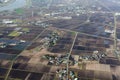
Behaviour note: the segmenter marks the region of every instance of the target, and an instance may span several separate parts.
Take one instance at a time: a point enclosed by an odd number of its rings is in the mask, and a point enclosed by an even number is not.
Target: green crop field
[[[15,10],[16,13],[20,15],[24,13],[24,10],[21,8],[19,8]]]
[[[20,33],[16,31],[12,31],[14,32],[11,32],[8,36],[16,37],[20,35]]]
[[[23,28],[22,31],[29,32],[29,28]]]

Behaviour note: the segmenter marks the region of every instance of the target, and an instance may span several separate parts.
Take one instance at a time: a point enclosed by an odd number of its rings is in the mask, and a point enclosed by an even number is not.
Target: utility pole
[[[32,9],[32,17],[34,17],[34,11]]]
[[[117,31],[116,33],[117,29],[117,25],[116,18],[116,14],[114,12],[114,49],[116,52],[117,48]]]
[[[114,52],[116,57],[120,60],[120,54],[117,49],[117,15],[118,14],[114,13]]]

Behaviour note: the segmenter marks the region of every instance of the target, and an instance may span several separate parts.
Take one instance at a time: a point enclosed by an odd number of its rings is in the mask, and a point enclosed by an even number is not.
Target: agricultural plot
[[[1,77],[5,77],[8,70],[9,69],[1,68],[0,69],[0,77],[3,76]]]
[[[55,32],[50,28],[47,29],[43,32],[41,34],[37,39],[33,41],[33,42],[27,49],[23,51],[20,55],[15,61],[12,67],[12,70],[18,70],[22,71],[23,70],[33,72],[40,73],[44,72],[45,73],[51,72],[55,73],[57,69],[58,69],[62,67],[64,68],[66,65],[66,59],[68,58],[66,58],[68,54],[66,53],[69,53],[75,36],[75,33],[73,32],[67,32],[63,30],[56,29],[54,30]],[[56,36],[54,35],[58,35],[58,39],[54,45],[50,46],[46,46],[43,44],[47,41],[45,39],[50,37],[55,38],[52,36]],[[55,60],[57,61],[53,64],[52,65],[51,60],[48,59],[53,57],[54,62]],[[53,80],[51,79],[56,76],[53,75],[50,75],[48,76],[52,78],[48,78],[51,80]],[[32,74],[30,78],[31,80],[36,75]],[[45,55],[51,55],[49,56],[47,57],[49,58],[44,58],[47,56]],[[57,52],[53,50],[56,49],[57,49]],[[12,75],[13,73],[11,72],[10,74]],[[14,78],[16,77],[12,77],[10,78]],[[20,78],[19,75],[18,78]],[[73,59],[72,56],[71,58]],[[56,60],[57,59],[59,60]],[[59,62],[60,61],[62,62]],[[39,74],[38,75],[39,77]]]
[[[0,78],[0,80],[4,80],[4,78]]]
[[[95,79],[102,80],[112,80],[112,76],[111,78],[112,74],[108,72],[103,71],[105,72],[104,73],[101,71],[85,70],[71,69],[69,70],[72,71],[75,75],[76,73],[76,77],[80,80],[91,80]],[[104,76],[107,75],[109,76]]]
[[[17,55],[5,54],[0,54],[0,59],[2,60],[6,59],[4,60],[11,60],[15,58],[16,56]]]
[[[39,50],[43,45],[44,44],[42,40],[50,35],[53,31],[49,30],[46,30],[42,33],[41,34],[32,44],[33,45],[30,45],[27,49],[27,50],[36,49],[37,50],[38,49]]]
[[[113,40],[100,38],[96,37],[89,36],[81,34],[80,33],[77,37],[74,47],[72,53],[78,55],[91,55],[94,51],[105,52],[106,52],[106,49],[110,48],[110,45],[113,45]]]
[[[21,31],[24,33],[19,36],[14,39],[16,39],[28,41],[31,41],[39,35],[44,29],[45,28],[37,27],[25,27],[27,28],[24,27]]]
[[[12,60],[13,59],[18,55],[19,55],[12,65],[12,70],[10,71],[9,78],[10,80],[15,79],[19,79],[24,80],[27,78],[30,80],[34,80],[32,79],[39,80],[53,80],[53,78],[57,79],[59,77],[53,74],[56,74],[56,71],[66,67],[68,53],[72,50],[71,54],[72,54],[69,59],[70,62],[69,67],[73,68],[74,67],[79,68],[79,63],[77,66],[76,63],[80,61],[80,56],[81,56],[86,59],[86,56],[92,55],[94,51],[97,51],[101,53],[106,52],[106,49],[109,49],[111,44],[112,45],[113,45],[113,41],[112,39],[102,38],[95,36],[91,36],[84,34],[80,34],[79,32],[76,38],[75,37],[76,33],[71,31],[63,30],[55,28],[53,31],[53,27],[45,29],[35,26],[37,27],[27,27],[8,29],[10,30],[8,34],[6,34],[6,35],[8,39],[2,38],[1,40],[0,38],[1,43],[1,47],[0,50],[1,54],[0,59]],[[76,73],[77,77],[81,80],[83,79],[86,80],[91,80],[94,78],[99,79],[101,77],[95,77],[95,75],[89,75],[95,72],[93,71],[87,71],[82,73],[84,73],[85,74],[80,74],[79,72]],[[10,64],[9,62],[2,62],[1,60],[1,67],[5,67],[8,68],[7,66],[11,65]],[[86,69],[86,65],[82,65],[82,69]],[[18,32],[23,32],[19,35],[15,34]],[[73,44],[73,42],[75,38],[75,43]],[[46,74],[49,72],[51,74]],[[12,37],[13,38],[8,38],[8,37]],[[73,45],[73,49],[72,46],[72,44]],[[5,75],[0,75],[3,76]]]
[[[13,54],[18,54],[22,52],[22,49],[23,51],[25,47],[26,48],[28,44],[29,46],[29,42],[21,42],[20,40],[6,39],[0,39],[0,44],[1,42],[0,49],[0,53]]]
[[[11,32],[8,36],[15,37],[20,36],[20,33],[16,31]]]
[[[9,60],[0,60],[0,67],[5,68],[6,68],[6,69],[10,67],[11,63]]]
[[[54,27],[66,29],[72,29],[79,26],[80,24],[84,23],[87,19],[86,15],[84,14],[85,15],[77,16],[73,16],[72,19],[68,20],[61,19],[59,20],[51,20],[47,22],[53,25],[53,27]]]
[[[65,34],[60,33],[61,35],[58,40],[55,46],[48,48],[48,52],[49,51],[53,53],[63,53],[64,54],[69,53],[70,49],[72,45],[73,40],[75,36],[76,35],[71,32],[62,32]]]
[[[1,37],[0,38],[14,38],[14,36],[7,36],[14,31],[14,28],[12,27],[1,27],[3,28],[1,32],[0,33],[1,33]]]
[[[90,17],[87,21],[87,19],[86,15],[75,16],[74,15],[72,19],[68,20],[58,20],[48,21],[48,23],[52,24],[54,28],[55,27],[60,28],[68,30],[68,29],[71,30],[87,34],[90,34],[95,36],[102,37],[111,38],[111,34],[114,26],[114,21],[113,14],[109,13],[110,14],[98,13],[91,13],[89,17]],[[111,32],[106,32],[109,31]]]
[[[30,44],[32,40],[36,38],[43,30],[43,28],[37,27],[33,28],[35,27],[27,27],[21,28],[23,27],[16,27],[18,28],[14,27],[6,27],[1,29],[3,29],[2,33],[1,31],[0,46],[0,59],[12,60],[13,59],[25,49]]]
[[[37,48],[39,52],[39,48],[48,47],[46,48],[49,52],[54,53],[64,54],[69,53],[73,40],[75,36],[76,35],[72,32],[69,32],[57,30],[52,31],[53,30],[48,30],[44,31],[34,43],[29,47],[28,46],[28,50],[33,49],[31,48],[35,48],[37,52]],[[47,44],[47,41],[48,43],[50,38],[50,37],[55,34],[53,33],[54,31],[58,34],[57,38],[58,36],[58,40],[54,43],[56,44],[53,43],[53,46],[49,46],[49,43],[48,44],[48,45],[44,45]],[[54,38],[53,41],[55,40]]]
[[[42,78],[43,74],[41,73],[32,73],[30,77],[27,79],[32,80],[40,80]]]
[[[13,70],[10,72],[9,79],[10,80],[15,80],[13,79],[23,80],[27,79],[32,80],[52,80],[56,77],[55,76],[54,74],[44,73],[38,73],[26,71]],[[46,76],[47,76],[47,77],[46,78]]]
[[[24,80],[25,80],[25,79],[29,73],[29,72],[22,71],[16,70],[12,70],[9,75],[10,77],[9,78],[19,79]]]
[[[45,73],[50,72],[51,67],[50,66],[46,66],[39,63],[38,64],[30,63],[32,64],[26,63],[14,63],[12,68],[15,69],[23,70],[32,72],[41,73]]]

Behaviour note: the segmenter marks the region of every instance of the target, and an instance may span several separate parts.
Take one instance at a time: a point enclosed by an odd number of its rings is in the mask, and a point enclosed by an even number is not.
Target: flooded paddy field
[[[7,54],[15,54],[13,55],[18,54],[19,54],[31,43],[27,42],[23,42],[25,43],[18,41],[20,40],[7,39],[0,39],[1,46],[0,49],[0,53],[4,54],[2,53]]]
[[[2,31],[0,33],[0,56],[1,54],[0,59],[5,59],[10,60],[15,58],[13,57],[15,57],[19,54],[27,47],[28,47],[28,46],[34,38],[36,38],[44,29],[45,28],[35,27],[16,27],[18,28],[14,27],[0,27]]]
[[[0,54],[0,59],[3,60],[10,60],[14,59],[17,55],[6,54],[2,53],[4,54]]]

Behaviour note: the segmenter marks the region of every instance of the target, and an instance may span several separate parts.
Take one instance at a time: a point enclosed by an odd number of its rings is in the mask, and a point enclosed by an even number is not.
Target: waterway
[[[26,6],[27,2],[27,0],[16,0],[12,2],[7,4],[7,5],[2,6],[0,7],[0,11],[5,11],[6,10],[11,11],[15,9],[20,8]]]

